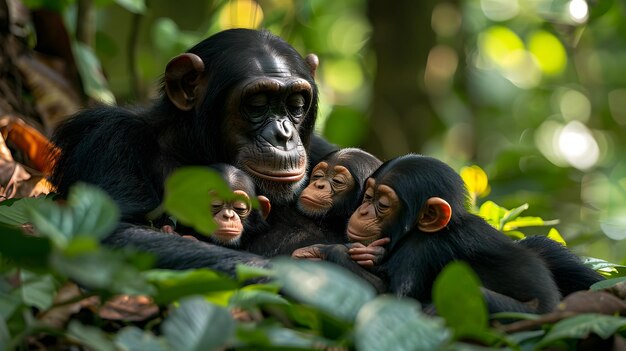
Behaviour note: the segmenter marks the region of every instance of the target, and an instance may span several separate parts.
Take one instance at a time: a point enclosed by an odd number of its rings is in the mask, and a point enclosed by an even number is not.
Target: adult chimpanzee
[[[390,241],[387,258],[374,270],[391,293],[413,297],[421,301],[430,301],[433,282],[444,266],[454,260],[464,260],[474,269],[482,282],[484,294],[490,311],[514,311],[544,313],[553,309],[559,301],[560,294],[548,268],[539,255],[507,238],[478,216],[469,213],[466,209],[467,196],[463,182],[459,175],[443,162],[432,158],[416,155],[407,155],[384,163],[367,181],[363,202],[350,218],[346,234],[351,240],[359,242],[370,242],[388,234]],[[323,248],[324,259],[355,266],[339,245]],[[377,280],[370,272],[361,269],[361,273],[366,279]]]
[[[166,67],[161,97],[151,106],[143,110],[131,110],[114,107],[100,107],[81,112],[58,128],[53,139],[60,152],[50,179],[59,194],[66,195],[70,186],[79,180],[94,184],[106,190],[120,206],[123,225],[104,242],[116,246],[131,245],[156,254],[159,267],[182,268],[205,266],[231,272],[237,262],[262,265],[267,262],[256,255],[231,251],[130,225],[146,222],[146,215],[162,202],[164,180],[175,168],[187,165],[207,165],[220,162],[233,164],[250,175],[262,194],[269,196],[273,204],[288,204],[306,183],[307,151],[316,117],[318,94],[314,79],[318,61],[314,54],[303,58],[288,43],[266,31],[234,29],[221,32],[202,41],[187,52],[172,59]],[[318,145],[326,146],[322,140]]]
[[[252,180],[246,173],[231,165],[225,164],[214,164],[209,167],[220,173],[229,188],[233,193],[233,197],[224,199],[214,196],[211,205],[211,214],[218,228],[208,237],[197,233],[189,228],[182,226],[174,232],[174,228],[170,226],[161,229],[167,232],[191,236],[201,240],[205,240],[226,247],[235,248],[246,247],[251,238],[258,234],[266,231],[269,227],[265,220],[270,212],[271,206],[267,197],[255,194],[255,186]],[[257,199],[259,209],[252,208],[252,197]]]
[[[254,236],[248,249],[252,252],[273,256],[284,254],[289,255],[295,250],[304,246],[315,244],[327,244],[342,243],[346,241],[345,230],[349,217],[358,205],[362,194],[364,182],[380,165],[381,161],[371,154],[356,148],[345,148],[329,153],[312,170],[309,183],[300,195],[297,206],[283,207],[272,211],[272,227],[266,234]]]

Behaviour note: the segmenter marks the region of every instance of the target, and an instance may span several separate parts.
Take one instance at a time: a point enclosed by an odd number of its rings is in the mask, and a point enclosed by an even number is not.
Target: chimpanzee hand
[[[313,245],[297,249],[292,253],[291,257],[298,259],[321,260],[325,258],[320,249],[323,245],[317,244],[319,245]]]
[[[367,246],[360,243],[351,243],[348,252],[353,260],[360,265],[366,267],[373,267],[380,262],[383,258],[385,254],[385,250],[383,246],[390,242],[389,238],[385,237],[374,241]]]
[[[180,235],[181,237],[189,239],[198,240],[197,238],[191,235],[181,235],[175,231],[174,227],[170,225],[165,225],[161,227],[161,231],[165,233],[176,235]]]

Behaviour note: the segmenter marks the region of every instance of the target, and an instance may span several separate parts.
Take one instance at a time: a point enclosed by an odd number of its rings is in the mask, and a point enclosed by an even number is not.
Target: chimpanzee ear
[[[417,223],[418,227],[422,232],[433,233],[438,231],[445,227],[449,222],[451,218],[452,212],[451,206],[444,200],[438,197],[432,197],[427,200],[426,203],[420,212],[420,216]]]
[[[267,219],[271,209],[271,204],[268,198],[264,196],[260,195],[257,197],[259,202],[260,206],[261,213],[264,219]]]
[[[318,69],[319,63],[319,59],[317,55],[313,54],[308,54],[305,59],[305,60],[308,65],[310,69],[311,77],[315,78],[317,67]]]
[[[167,64],[164,77],[165,83],[165,90],[171,102],[179,109],[185,111],[189,111],[194,107],[198,97],[198,86],[205,68],[203,61],[199,56],[189,53],[185,53],[175,57]]]

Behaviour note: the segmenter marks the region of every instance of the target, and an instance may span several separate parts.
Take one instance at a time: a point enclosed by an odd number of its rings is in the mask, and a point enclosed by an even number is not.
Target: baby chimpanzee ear
[[[427,200],[426,203],[420,212],[417,225],[419,230],[428,233],[434,233],[444,228],[449,222],[451,218],[452,212],[451,206],[444,200],[438,197],[432,197]]]
[[[265,220],[266,219],[267,219],[271,209],[271,204],[268,198],[264,196],[260,195],[257,197],[259,202],[261,214]]]
[[[200,57],[194,54],[188,53],[184,53],[172,59],[167,65],[164,77],[166,93],[173,104],[181,110],[188,111],[192,109],[198,101],[198,89],[205,66]]]

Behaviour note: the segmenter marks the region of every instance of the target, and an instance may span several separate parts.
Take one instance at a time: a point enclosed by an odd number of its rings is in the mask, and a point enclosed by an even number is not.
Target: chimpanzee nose
[[[286,119],[281,120],[276,120],[267,125],[261,134],[263,138],[276,148],[283,150],[289,150],[296,146],[294,142],[293,144],[294,127],[292,123]]]

